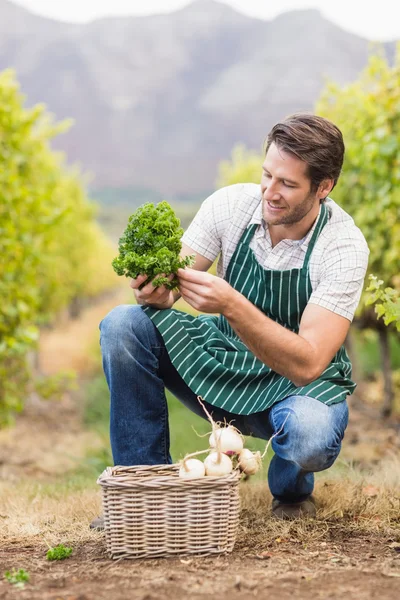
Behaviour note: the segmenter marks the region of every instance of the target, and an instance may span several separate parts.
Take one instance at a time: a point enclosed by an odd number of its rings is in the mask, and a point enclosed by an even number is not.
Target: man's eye
[[[288,183],[287,182],[283,182],[286,187],[291,188],[295,188],[295,186]]]

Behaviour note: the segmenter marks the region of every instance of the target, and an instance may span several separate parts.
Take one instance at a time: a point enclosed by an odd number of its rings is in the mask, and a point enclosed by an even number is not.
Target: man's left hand
[[[178,269],[179,288],[181,295],[185,301],[198,311],[209,313],[218,313],[223,314],[233,300],[233,298],[237,292],[224,279],[215,276],[209,273],[188,268],[183,269]]]

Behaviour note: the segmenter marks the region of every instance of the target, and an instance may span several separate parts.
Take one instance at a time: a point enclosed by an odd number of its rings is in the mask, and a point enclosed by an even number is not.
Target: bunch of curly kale
[[[119,241],[119,256],[112,261],[112,265],[117,275],[135,278],[140,274],[145,274],[149,277],[147,281],[153,280],[153,285],[157,287],[164,285],[169,289],[176,289],[178,284],[176,275],[177,269],[193,265],[193,257],[189,256],[182,259],[178,256],[182,248],[180,239],[183,233],[180,222],[168,202],[164,201],[156,205],[149,203],[145,204],[136,210],[129,218],[127,227]],[[172,280],[166,279],[169,274],[176,274]]]

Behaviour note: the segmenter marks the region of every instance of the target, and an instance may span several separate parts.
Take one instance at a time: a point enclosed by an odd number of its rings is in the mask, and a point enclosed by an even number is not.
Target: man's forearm
[[[233,329],[253,354],[260,360],[274,371],[286,377],[298,386],[305,385],[314,379],[319,374],[314,370],[317,363],[314,349],[309,342],[297,334],[280,325],[265,315],[241,294],[235,291],[228,307],[224,309],[223,314]]]

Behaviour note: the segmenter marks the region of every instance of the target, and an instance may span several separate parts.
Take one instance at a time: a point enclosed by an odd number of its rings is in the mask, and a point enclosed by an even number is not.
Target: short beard
[[[290,225],[295,224],[299,222],[304,218],[305,218],[315,205],[315,193],[310,192],[304,200],[285,216],[276,221],[269,223],[268,218],[266,218],[264,212],[264,220],[267,224],[272,226],[283,225]]]

